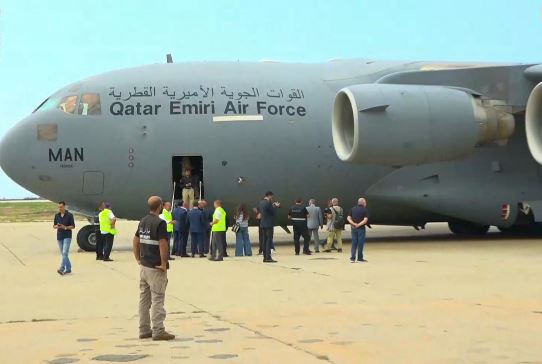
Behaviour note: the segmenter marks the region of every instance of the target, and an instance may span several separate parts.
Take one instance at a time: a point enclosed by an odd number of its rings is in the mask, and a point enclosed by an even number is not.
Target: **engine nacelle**
[[[542,164],[542,83],[539,83],[532,91],[528,99],[525,118],[526,136],[530,151],[534,159],[540,164]]]
[[[492,142],[504,143],[514,133],[514,116],[484,104],[480,98],[466,90],[441,86],[376,84],[362,84],[344,88],[336,94],[332,117],[332,126],[333,140],[336,153],[340,159],[346,162],[398,166],[454,160],[465,156],[473,152],[477,146]]]

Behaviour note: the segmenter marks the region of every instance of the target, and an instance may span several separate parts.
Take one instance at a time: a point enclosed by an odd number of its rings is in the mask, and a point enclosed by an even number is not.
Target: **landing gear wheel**
[[[77,242],[80,248],[85,251],[91,252],[96,251],[96,231],[97,227],[94,225],[87,225],[80,229],[77,235]]]
[[[482,225],[470,222],[456,220],[448,222],[448,225],[451,232],[455,234],[466,235],[484,235],[488,232],[490,225]]]

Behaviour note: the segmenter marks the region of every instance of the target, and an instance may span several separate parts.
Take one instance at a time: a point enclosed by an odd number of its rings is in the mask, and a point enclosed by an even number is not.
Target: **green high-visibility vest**
[[[117,230],[111,227],[111,222],[109,216],[111,212],[111,210],[107,209],[103,209],[99,214],[99,219],[100,231],[101,231],[115,235]]]
[[[173,220],[171,212],[165,209],[163,209],[162,214],[165,221],[167,225],[167,232],[171,233],[172,232],[174,231],[174,225],[169,223]]]
[[[213,214],[213,220],[218,220],[220,221],[212,226],[212,231],[215,232],[225,232],[226,230],[226,214],[225,210],[221,207],[217,207],[219,208],[216,208]],[[220,214],[220,217],[217,216]]]

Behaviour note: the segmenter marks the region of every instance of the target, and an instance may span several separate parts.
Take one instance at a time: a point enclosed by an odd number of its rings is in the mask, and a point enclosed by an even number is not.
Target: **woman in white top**
[[[252,256],[251,244],[249,236],[248,229],[249,214],[245,204],[241,204],[236,210],[235,215],[236,225],[239,225],[239,229],[236,233],[236,243],[235,256]]]

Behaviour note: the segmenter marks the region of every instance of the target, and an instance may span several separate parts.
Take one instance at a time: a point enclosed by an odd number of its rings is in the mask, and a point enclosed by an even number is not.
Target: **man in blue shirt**
[[[204,252],[204,243],[205,221],[205,217],[203,212],[198,206],[198,202],[195,201],[193,204],[193,208],[188,212],[188,219],[191,238],[191,252],[193,258],[197,253],[201,258],[205,257]]]
[[[171,254],[184,257],[188,257],[186,250],[188,238],[189,231],[188,214],[188,206],[185,202],[184,204],[180,206],[178,205],[173,211],[172,215],[174,220],[177,222],[174,226],[174,241],[173,250]]]
[[[62,258],[61,265],[57,272],[61,275],[63,275],[71,273],[71,263],[68,256],[69,252],[69,249],[72,237],[72,231],[75,227],[74,218],[70,212],[66,210],[64,201],[58,202],[59,213],[56,214],[54,218],[54,224],[53,228],[57,230],[57,242]]]
[[[356,250],[357,252],[357,256],[358,262],[367,262],[363,256],[363,249],[365,241],[366,226],[368,222],[369,214],[368,210],[366,207],[367,204],[365,198],[358,198],[358,205],[351,209],[347,219],[351,226],[352,238],[351,259],[350,257],[351,263],[356,263]]]

